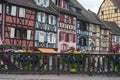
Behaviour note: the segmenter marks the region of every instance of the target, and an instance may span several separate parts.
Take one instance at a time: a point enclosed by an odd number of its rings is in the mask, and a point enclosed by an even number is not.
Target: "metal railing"
[[[3,74],[7,73],[8,74],[22,74],[29,73],[36,74],[34,73],[41,74],[69,74],[73,73],[80,74],[120,74],[120,55],[118,54],[73,54],[66,54],[56,53],[58,54],[52,53],[47,54],[49,53],[15,53],[5,52],[1,52],[0,55],[0,73]]]

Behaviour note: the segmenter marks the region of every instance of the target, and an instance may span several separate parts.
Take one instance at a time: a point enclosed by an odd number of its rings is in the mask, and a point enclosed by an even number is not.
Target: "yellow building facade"
[[[112,21],[116,22],[120,27],[120,0],[104,0],[99,9],[98,14],[98,15],[102,20],[107,21]]]

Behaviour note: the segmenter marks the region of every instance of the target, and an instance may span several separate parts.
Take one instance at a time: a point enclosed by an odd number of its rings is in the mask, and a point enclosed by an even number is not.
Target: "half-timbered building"
[[[26,47],[30,46],[28,47],[33,47],[34,33],[34,23],[35,15],[35,11],[36,10],[32,9],[36,7],[33,5],[32,5],[31,1],[27,0],[22,1],[20,0],[1,0],[0,3],[0,16],[1,20],[0,25],[1,39],[4,44],[8,44],[8,45],[10,44],[16,46]]]
[[[76,26],[76,49],[81,50],[86,50],[87,51],[88,50],[89,42],[89,21],[87,17],[86,19],[86,14],[83,13],[87,13],[87,12],[77,0],[70,0],[71,4],[70,5],[70,10],[71,10],[76,13],[77,17]]]
[[[90,50],[94,52],[99,52],[100,50],[100,28],[102,23],[99,21],[98,22],[97,15],[95,15],[95,13],[89,10],[88,11],[89,15],[91,19],[90,25],[89,28],[89,50]]]
[[[57,8],[58,13],[59,12],[58,27],[58,52],[62,52],[65,51],[71,47],[77,48],[76,47],[76,18],[75,13],[69,10],[69,2],[70,4],[69,0],[52,0],[56,6]]]
[[[103,21],[99,19],[100,20],[102,24],[100,30],[100,52],[108,52],[109,51],[110,41],[110,30],[111,30],[109,26],[110,25],[108,25]]]
[[[58,16],[57,12],[54,8],[52,4],[52,1],[50,0],[34,0],[35,4],[37,5],[38,9],[36,12],[35,27],[35,47],[42,48],[39,50],[42,50],[44,48],[49,49],[47,50],[52,49],[58,50],[57,49],[57,18],[58,20],[57,16]]]
[[[119,26],[120,28],[120,0],[104,0],[99,9],[98,14],[100,18],[106,21],[112,21],[116,22]]]

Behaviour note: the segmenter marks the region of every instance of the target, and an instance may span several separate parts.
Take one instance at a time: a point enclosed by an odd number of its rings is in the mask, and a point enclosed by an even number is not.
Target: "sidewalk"
[[[58,75],[60,76],[56,75],[30,75],[32,74],[28,75],[24,74],[26,75],[12,75],[4,74],[0,74],[0,80],[120,80],[120,77],[113,77],[99,76],[91,76],[81,75],[75,74],[71,75],[73,74],[67,75]]]

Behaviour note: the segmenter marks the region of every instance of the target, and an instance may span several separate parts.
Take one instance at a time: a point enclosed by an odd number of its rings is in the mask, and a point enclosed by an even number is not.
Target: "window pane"
[[[27,40],[30,40],[31,34],[31,30],[27,30]]]
[[[15,32],[15,28],[11,28],[10,37],[10,38],[14,38]]]
[[[19,17],[25,17],[25,9],[23,8],[19,8]]]
[[[11,15],[16,16],[16,6],[12,6],[11,9]]]

